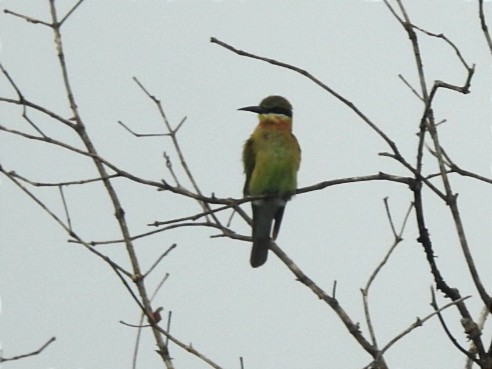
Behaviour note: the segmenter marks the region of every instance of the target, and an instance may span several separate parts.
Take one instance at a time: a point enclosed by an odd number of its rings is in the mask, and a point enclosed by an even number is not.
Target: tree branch
[[[56,337],[52,337],[38,349],[32,352],[31,353],[18,355],[10,358],[5,358],[0,356],[0,363],[6,362],[9,361],[13,361],[21,359],[38,355],[44,351],[48,346],[56,340]]]

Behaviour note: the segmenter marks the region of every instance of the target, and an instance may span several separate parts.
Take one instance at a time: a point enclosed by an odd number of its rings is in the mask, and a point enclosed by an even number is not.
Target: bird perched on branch
[[[271,241],[276,239],[279,231],[286,203],[291,198],[297,187],[297,173],[300,164],[301,152],[298,142],[292,132],[292,107],[288,100],[280,96],[268,96],[257,106],[244,107],[238,110],[254,112],[258,114],[259,123],[250,138],[246,141],[243,151],[243,161],[246,178],[244,189],[244,196],[264,195],[267,197],[252,201],[253,224],[252,229],[253,244],[250,261],[252,267],[259,267],[266,262]]]

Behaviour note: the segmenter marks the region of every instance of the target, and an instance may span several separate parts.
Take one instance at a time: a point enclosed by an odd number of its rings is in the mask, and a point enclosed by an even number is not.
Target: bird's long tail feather
[[[276,200],[268,199],[257,203],[253,203],[252,207],[253,211],[253,244],[250,261],[252,267],[258,267],[262,265],[266,262],[271,241],[270,235],[273,221],[279,211],[284,212],[278,208],[280,204]]]

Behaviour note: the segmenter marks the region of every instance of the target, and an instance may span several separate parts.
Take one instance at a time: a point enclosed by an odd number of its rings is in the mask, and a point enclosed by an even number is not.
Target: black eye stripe
[[[289,117],[292,117],[292,112],[291,110],[280,107],[274,107],[272,108],[266,108],[265,111],[267,113],[281,114],[285,115]]]

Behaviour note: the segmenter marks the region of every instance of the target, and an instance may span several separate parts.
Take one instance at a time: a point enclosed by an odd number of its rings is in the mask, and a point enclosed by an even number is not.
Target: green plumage
[[[239,109],[259,113],[260,123],[246,143],[243,152],[243,162],[246,175],[246,180],[244,188],[244,195],[269,195],[264,199],[252,201],[253,219],[253,245],[251,257],[251,266],[256,267],[260,266],[266,262],[271,240],[277,237],[284,212],[285,204],[297,187],[297,173],[300,162],[300,149],[297,141],[292,132],[292,107],[287,100],[279,96],[270,96],[263,100],[258,106]],[[272,236],[270,236],[273,222],[273,229]]]

